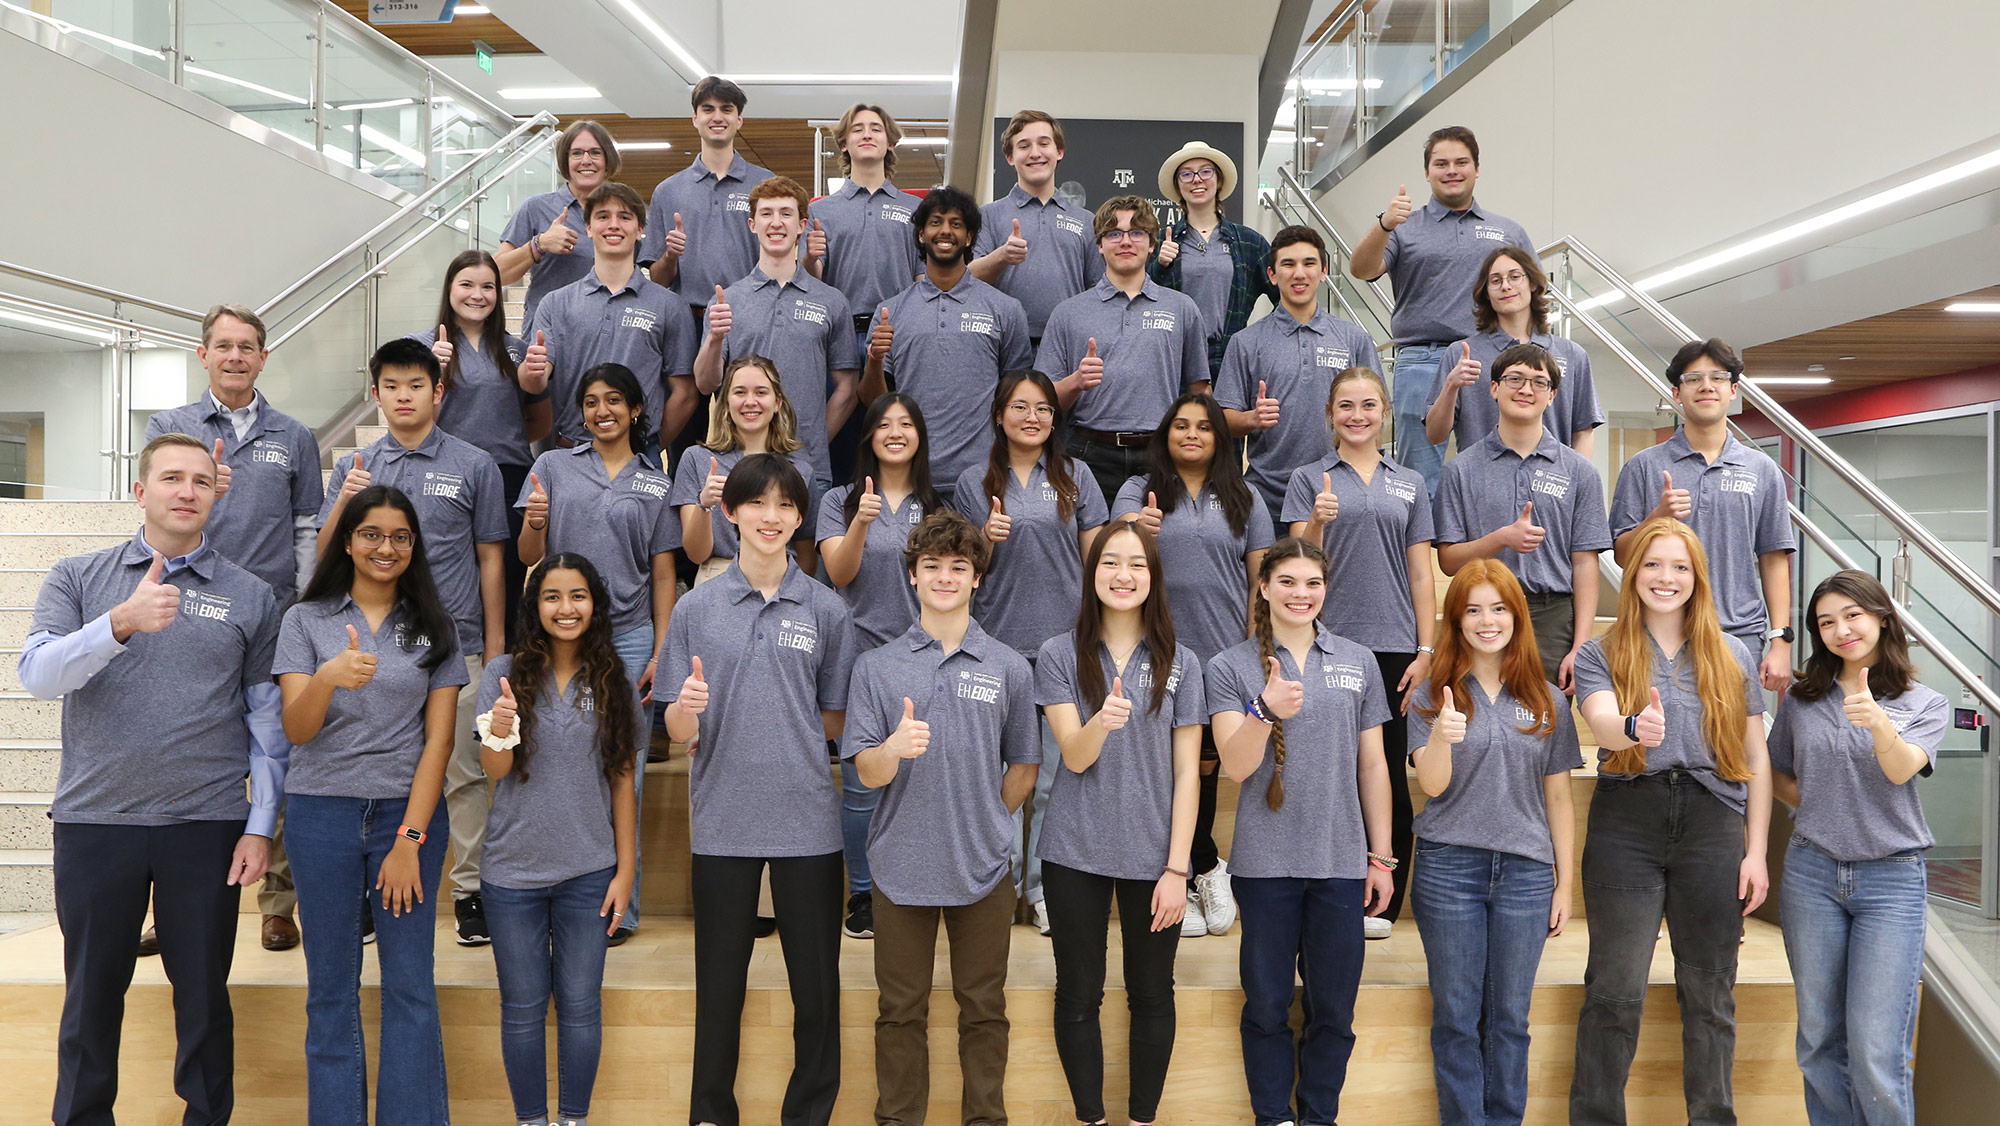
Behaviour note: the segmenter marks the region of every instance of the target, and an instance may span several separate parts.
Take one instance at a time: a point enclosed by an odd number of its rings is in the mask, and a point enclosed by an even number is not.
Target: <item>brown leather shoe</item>
[[[266,951],[285,951],[296,947],[300,941],[300,933],[298,927],[290,917],[279,915],[264,915],[261,932],[261,944]]]
[[[159,948],[155,927],[148,926],[143,932],[138,942],[137,949],[137,956],[142,957],[158,956]]]

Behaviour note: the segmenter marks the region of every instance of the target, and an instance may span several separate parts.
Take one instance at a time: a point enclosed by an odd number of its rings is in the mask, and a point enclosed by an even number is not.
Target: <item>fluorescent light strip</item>
[[[1962,301],[1954,303],[1946,306],[1944,311],[1958,313],[1983,313],[1987,314],[2000,313],[2000,303],[1992,302]]]
[[[461,4],[454,9],[454,18],[462,17],[484,16],[490,14],[490,10],[486,5],[470,4]]]
[[[294,95],[239,78],[190,64],[184,67],[185,72],[233,85],[270,96],[294,105],[305,106],[309,104],[308,100]]]
[[[619,152],[654,151],[670,150],[674,147],[670,141],[616,141]]]
[[[497,92],[503,99],[528,101],[593,99],[601,97],[600,91],[592,87],[528,87],[502,89]]]
[[[801,73],[797,74],[731,74],[723,76],[741,85],[910,85],[933,84],[947,85],[955,82],[956,74],[822,74]]]
[[[906,137],[898,141],[898,147],[947,147],[949,143],[949,137]]]
[[[1833,382],[1832,377],[1818,376],[1745,376],[1748,382],[1761,386],[1814,386],[1827,385]]]
[[[35,328],[47,329],[85,338],[102,343],[112,343],[116,338],[111,334],[93,329],[35,316],[6,310],[0,310],[0,319]]]
[[[375,109],[392,108],[416,104],[417,100],[413,96],[379,101],[341,105],[336,105],[331,108],[340,111],[363,111]]]
[[[2000,148],[1807,218],[1634,283],[1638,291],[1648,292],[1903,201],[2000,167]],[[1616,291],[1578,302],[1579,309],[1587,310],[1614,303],[1624,296]]]
[[[687,73],[694,76],[703,76],[711,73],[710,69],[699,60],[634,0],[615,0],[619,6],[631,20],[673,54],[687,69]]]

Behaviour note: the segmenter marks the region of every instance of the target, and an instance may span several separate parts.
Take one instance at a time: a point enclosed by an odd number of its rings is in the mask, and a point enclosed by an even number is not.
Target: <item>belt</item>
[[[1142,448],[1150,442],[1154,431],[1102,431],[1072,424],[1071,432],[1087,441],[1119,448]]]
[[[869,331],[874,313],[857,313],[852,315],[853,330],[858,333]]]
[[[552,435],[552,440],[555,445],[560,448],[567,449],[573,448],[579,444],[575,441],[567,437],[560,434]]]

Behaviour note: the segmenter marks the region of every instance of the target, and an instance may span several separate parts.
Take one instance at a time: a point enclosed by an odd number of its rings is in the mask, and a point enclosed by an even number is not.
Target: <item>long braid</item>
[[[1273,773],[1266,792],[1266,806],[1274,812],[1279,811],[1284,803],[1283,773],[1286,756],[1286,746],[1283,721],[1273,716],[1269,739],[1273,760]],[[1260,651],[1260,667],[1275,655],[1275,643],[1269,607],[1260,584],[1252,586],[1250,615],[1252,627]]]

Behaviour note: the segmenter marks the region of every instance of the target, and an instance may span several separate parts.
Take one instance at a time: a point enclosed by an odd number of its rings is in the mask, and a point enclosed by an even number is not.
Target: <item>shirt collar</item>
[[[698,151],[690,165],[695,180],[732,178],[741,181],[747,179],[749,165],[739,153],[732,153],[732,160],[729,167],[722,177],[717,177],[708,167]]]
[[[1445,206],[1433,196],[1425,205],[1425,212],[1432,220],[1440,222],[1460,214]],[[1475,199],[1468,202],[1468,206],[1462,212],[1463,216],[1475,219],[1485,219]]]
[[[1545,426],[1541,432],[1541,439],[1528,456],[1541,458],[1552,462],[1557,460],[1562,444]],[[1497,430],[1482,441],[1490,444],[1489,460],[1500,460],[1502,456],[1514,452],[1501,438]]]
[[[1107,276],[1096,283],[1090,291],[1095,294],[1102,300],[1108,301],[1116,297],[1126,296]],[[1149,277],[1143,279],[1139,292],[1133,296],[1133,300],[1143,297],[1154,302],[1160,301],[1161,288]]]
[[[1725,434],[1725,441],[1718,456],[1712,464],[1744,464],[1750,461],[1750,449],[1730,434]],[[1684,426],[1677,428],[1664,445],[1675,460],[1702,459],[1702,455],[1693,449],[1686,437]]]
[[[1325,459],[1323,472],[1328,471],[1335,466],[1345,466],[1358,477],[1358,472],[1351,463],[1346,462],[1337,445],[1334,452]],[[1403,467],[1391,458],[1386,449],[1380,452],[1380,462],[1376,479],[1380,479],[1383,469],[1398,474],[1405,472]]]
[[[212,578],[215,556],[206,551],[207,542],[205,531],[195,549],[183,555],[165,558],[163,576],[190,567],[204,580]],[[127,565],[145,564],[150,565],[155,549],[146,542],[144,531],[142,526],[128,544],[122,560]]]
[[[1288,312],[1281,308],[1274,310],[1266,319],[1273,321],[1275,326],[1290,337],[1302,331],[1310,331],[1317,335],[1330,335],[1333,323],[1333,319],[1323,306],[1315,309],[1313,316],[1304,321],[1299,321]]]
[[[1056,192],[1046,204],[1033,194],[1025,189],[1017,182],[1010,190],[1006,198],[1016,206],[1024,208],[1033,205],[1049,206],[1061,209],[1067,207],[1067,201],[1060,191]]]
[[[724,589],[732,603],[740,603],[752,596],[762,597],[762,592],[750,584],[740,567],[740,559],[733,559],[727,570],[715,580],[727,583]],[[781,600],[796,603],[805,603],[808,593],[803,584],[814,581],[807,578],[795,562],[788,561],[787,569],[772,600]]]
[[[203,392],[204,398],[210,408],[211,417],[218,416],[233,418],[240,413],[244,416],[248,428],[254,428],[259,421],[266,402],[260,391],[253,390],[252,403],[239,411],[228,407],[220,402],[215,396],[211,388]]]
[[[630,277],[622,288],[613,292],[608,285],[600,279],[594,265],[584,278],[585,289],[599,289],[616,293],[630,292],[636,294],[640,292],[645,285],[651,284],[645,276],[644,271],[635,267]]]
[[[434,422],[429,432],[415,449],[405,447],[392,433],[385,434],[364,452],[369,456],[375,456],[379,453],[388,455],[392,458],[407,454],[435,458],[446,437],[445,432]]]
[[[870,189],[850,179],[834,195],[850,199],[866,195],[877,195],[896,196],[902,194],[891,180],[885,180],[880,188]]]
[[[919,294],[926,301],[934,300],[941,295],[963,304],[972,288],[971,283],[976,280],[968,267],[954,287],[948,290],[939,288],[930,277],[927,271],[920,276],[917,283]]]
[[[780,292],[787,287],[807,291],[806,279],[811,278],[811,274],[802,268],[795,271],[791,279],[783,283],[778,283],[762,271],[760,264],[753,267],[743,280],[749,283],[751,289],[760,289],[769,285],[778,285]]]
[[[988,659],[991,647],[995,644],[990,637],[980,626],[975,619],[968,623],[967,631],[955,652],[962,652],[983,663]],[[910,652],[921,652],[928,648],[937,647],[942,652],[942,643],[925,632],[920,619],[903,634],[903,641],[908,644]]]

